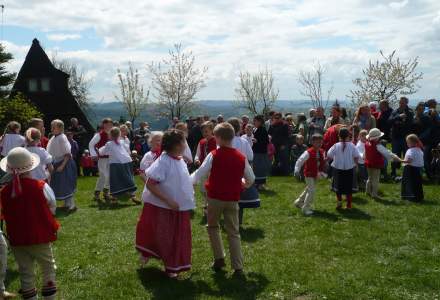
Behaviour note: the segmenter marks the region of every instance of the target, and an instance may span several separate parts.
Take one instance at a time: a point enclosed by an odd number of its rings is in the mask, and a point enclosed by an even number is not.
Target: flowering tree
[[[354,80],[356,88],[350,91],[349,97],[355,105],[371,101],[380,101],[387,98],[392,104],[396,103],[398,95],[410,95],[416,93],[420,87],[417,83],[423,77],[423,73],[415,71],[419,63],[418,56],[403,63],[396,55],[396,51],[393,51],[390,55],[386,55],[380,50],[381,59],[374,62],[370,61],[368,67],[362,71],[363,76]]]
[[[275,80],[272,71],[266,68],[253,74],[247,71],[245,72],[240,72],[238,86],[236,89],[237,99],[239,106],[246,109],[251,115],[259,115],[257,114],[268,115],[278,98],[279,91],[274,84]]]
[[[298,81],[301,87],[300,93],[304,96],[310,99],[314,108],[321,107],[326,108],[333,92],[333,84],[330,85],[327,91],[323,91],[324,79],[326,71],[324,67],[318,62],[313,68],[312,70],[308,71],[303,70],[299,72],[299,76]]]
[[[169,50],[169,57],[160,63],[153,62],[147,66],[152,78],[152,87],[155,92],[155,97],[159,104],[159,108],[168,118],[172,119],[176,117],[179,119],[193,108],[194,100],[197,93],[206,86],[205,82],[207,67],[197,68],[195,64],[195,57],[191,51],[183,52],[181,44],[176,44],[173,50]]]

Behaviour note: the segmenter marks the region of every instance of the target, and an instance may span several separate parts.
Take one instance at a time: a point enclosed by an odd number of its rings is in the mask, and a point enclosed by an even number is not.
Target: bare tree
[[[275,86],[275,80],[272,71],[268,67],[253,74],[247,71],[245,72],[240,72],[238,86],[236,89],[237,99],[239,106],[246,109],[251,114],[256,115],[260,114],[267,115],[273,107],[278,97],[279,91]]]
[[[159,108],[163,111],[165,115],[171,119],[175,117],[180,118],[184,115],[190,112],[194,105],[195,96],[200,90],[206,86],[205,83],[207,67],[197,68],[195,64],[195,57],[191,51],[183,52],[181,44],[176,44],[173,50],[169,50],[169,57],[157,63],[153,62],[147,66],[152,78],[152,86],[155,92],[155,97],[159,104]]]
[[[415,72],[419,62],[417,57],[410,59],[406,62],[402,62],[396,55],[396,51],[393,51],[390,55],[386,55],[380,50],[381,59],[375,62],[369,61],[369,66],[362,71],[363,76],[354,80],[356,88],[350,91],[351,95],[347,96],[352,100],[353,104],[357,105],[361,103],[372,101],[379,101],[383,99],[388,99],[391,103],[395,104],[397,100],[397,95],[410,95],[416,93],[420,87],[417,83],[423,77],[423,73]]]
[[[333,92],[334,88],[332,82],[327,91],[323,91],[324,81],[326,70],[318,61],[313,67],[312,71],[305,71],[303,70],[299,72],[299,76],[298,81],[301,85],[301,89],[300,94],[310,99],[314,108],[321,107],[326,108]]]
[[[116,99],[122,102],[129,116],[132,123],[137,119],[142,112],[146,110],[150,91],[149,89],[145,92],[143,86],[140,81],[140,75],[138,71],[130,61],[128,64],[128,70],[126,73],[122,73],[120,69],[117,70],[118,84],[120,91],[120,95],[115,95]]]
[[[90,91],[92,84],[92,80],[86,77],[84,69],[80,69],[77,64],[72,61],[65,59],[58,59],[56,52],[52,57],[52,62],[55,67],[60,70],[69,75],[68,86],[70,91],[82,110],[85,112],[90,112],[90,102],[91,100]]]

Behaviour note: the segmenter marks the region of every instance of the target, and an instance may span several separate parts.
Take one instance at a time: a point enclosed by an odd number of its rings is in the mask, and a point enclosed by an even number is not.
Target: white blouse
[[[358,141],[356,145],[356,147],[360,155],[360,157],[358,161],[358,163],[362,165],[365,164],[365,159],[364,161],[365,153],[365,143],[361,141]]]
[[[422,150],[418,147],[414,147],[408,149],[405,154],[404,160],[410,160],[412,161],[406,165],[408,165],[419,168],[424,167],[424,154]]]
[[[102,156],[107,155],[105,156],[109,156],[109,163],[112,164],[116,163],[120,164],[124,164],[132,162],[132,159],[129,153],[127,152],[125,143],[123,142],[119,142],[118,144],[114,141],[108,141],[105,146],[101,147],[99,150],[99,154]]]
[[[232,142],[232,148],[234,148],[239,151],[245,156],[248,161],[253,161],[253,151],[248,141],[245,139],[241,137],[235,136]]]
[[[14,148],[19,147],[24,147],[25,143],[25,138],[19,134],[5,134],[2,139],[0,143],[1,149],[1,155],[5,157],[9,152],[11,150]]]
[[[190,148],[187,142],[185,140],[185,147],[183,155],[182,155],[186,162],[188,163],[192,163],[193,161],[192,153]]]
[[[48,152],[53,158],[54,163],[60,162],[64,159],[65,155],[70,155],[71,153],[71,146],[65,134],[58,134],[60,135],[52,136],[52,137],[49,141],[47,146],[47,150]]]
[[[157,156],[155,152],[150,151],[145,154],[140,163],[140,170],[143,171],[147,170],[153,163],[156,160]]]
[[[253,141],[254,137],[253,133],[251,136],[249,136],[246,134],[245,134],[240,137],[248,141],[251,147],[253,146]]]
[[[167,197],[175,201],[179,204],[179,211],[185,211],[195,209],[194,189],[190,177],[187,166],[183,159],[178,159],[171,157],[165,153],[162,153],[160,157],[145,171],[146,176],[150,179],[156,181],[161,192]],[[142,198],[145,203],[149,203],[162,208],[171,209],[168,205],[151,193],[145,186],[142,196]]]
[[[356,165],[356,160],[360,158],[360,154],[355,145],[351,142],[345,142],[345,150],[343,144],[343,142],[339,142],[330,148],[326,156],[334,161],[330,165],[336,169],[343,170],[348,170],[353,169]]]
[[[130,147],[130,141],[128,137],[122,138],[121,136],[120,141],[124,146],[126,150],[129,154],[131,154]]]
[[[37,154],[40,158],[40,164],[35,169],[31,171],[31,176],[33,179],[40,180],[45,180],[49,178],[49,174],[47,170],[47,165],[53,162],[52,156],[44,149],[45,148],[32,146],[26,149],[32,153]]]

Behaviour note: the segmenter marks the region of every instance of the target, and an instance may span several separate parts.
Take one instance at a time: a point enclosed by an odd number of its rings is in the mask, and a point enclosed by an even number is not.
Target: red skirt
[[[191,263],[192,241],[190,215],[190,211],[176,211],[155,206],[145,202],[142,213],[138,221],[136,231],[136,248],[144,258],[148,258],[152,257],[162,260],[164,263],[166,272],[175,273],[186,271],[191,269]]]

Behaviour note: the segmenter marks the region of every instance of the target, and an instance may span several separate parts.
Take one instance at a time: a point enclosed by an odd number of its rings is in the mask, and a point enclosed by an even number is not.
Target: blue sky
[[[142,73],[145,86],[150,85],[146,67],[149,62],[163,59],[175,43],[181,43],[186,50],[192,50],[196,57],[197,66],[208,66],[207,87],[198,94],[198,99],[234,99],[238,72],[245,70],[254,71],[267,66],[273,70],[281,99],[301,99],[300,88],[297,81],[299,71],[309,69],[318,61],[327,68],[326,83],[334,85],[333,98],[344,99],[353,86],[351,81],[360,75],[369,60],[378,58],[380,48],[389,53],[395,48],[402,59],[420,56],[419,70],[425,72],[420,91],[413,98],[439,97],[440,85],[440,1],[428,0],[378,1],[343,0],[339,1],[313,0],[302,1],[292,0],[215,0],[211,1],[191,0],[136,1],[132,0],[108,1],[28,0],[14,1],[5,1],[4,42],[7,48],[16,58],[9,68],[16,72],[20,67],[33,38],[38,38],[50,56],[55,52],[59,57],[71,60],[78,64],[93,82],[92,95],[95,101],[112,101],[118,90],[116,83],[116,69],[126,69],[128,61],[132,61]]]

